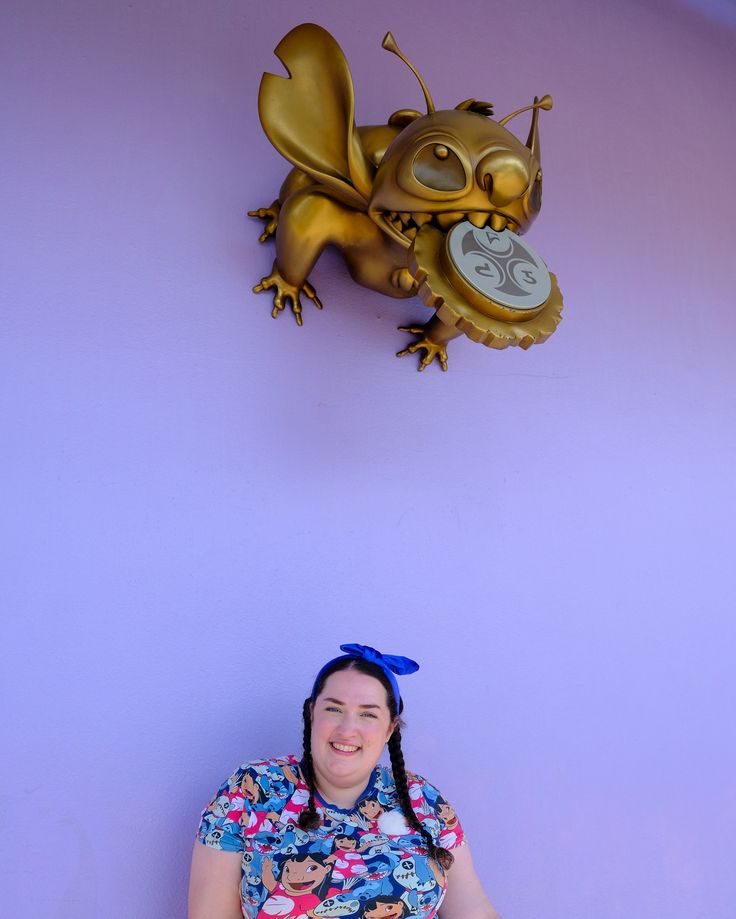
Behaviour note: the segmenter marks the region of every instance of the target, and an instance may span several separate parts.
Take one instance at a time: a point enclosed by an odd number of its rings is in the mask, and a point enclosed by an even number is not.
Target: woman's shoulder
[[[437,786],[432,783],[425,777],[415,773],[407,772],[407,783],[410,790],[413,788],[422,794],[422,795],[433,803],[442,796]]]
[[[257,787],[264,791],[276,785],[287,785],[296,786],[300,783],[299,760],[295,754],[268,758],[262,758],[250,760],[240,764],[227,779],[224,785],[232,789],[238,787],[242,788]],[[251,803],[256,803],[257,797],[251,797]]]
[[[203,842],[222,848],[226,847],[221,838],[225,833],[233,848],[242,848],[242,843],[235,838],[259,828],[265,818],[270,814],[278,813],[294,796],[299,794],[300,778],[297,758],[292,755],[254,760],[243,763],[230,775],[215,793],[202,813],[199,835]]]
[[[425,777],[406,768],[405,773],[408,786],[413,786],[433,788],[436,787]],[[393,772],[390,766],[379,763],[377,767],[377,782],[386,785],[395,785],[395,780]]]
[[[463,843],[464,835],[457,814],[436,786],[422,775],[406,770],[406,785],[411,809],[423,825],[444,848],[452,849]],[[390,769],[380,766],[377,778],[379,802],[395,807],[400,800],[395,784],[394,777]]]
[[[237,769],[242,772],[252,772],[262,774],[287,770],[292,772],[299,763],[299,758],[294,754],[288,754],[282,756],[267,758],[252,759],[241,764]]]
[[[443,799],[439,789],[424,776],[407,769],[405,773],[406,777],[407,788],[411,799],[425,799],[433,805],[438,799]],[[390,767],[380,764],[376,781],[377,789],[390,793],[395,793],[396,785],[393,773]]]

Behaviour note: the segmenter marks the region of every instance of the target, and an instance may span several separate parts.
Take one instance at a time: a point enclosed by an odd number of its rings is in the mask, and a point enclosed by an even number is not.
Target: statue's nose
[[[477,181],[488,193],[491,203],[497,207],[501,207],[518,198],[524,193],[529,184],[530,178],[526,164],[519,159],[518,155],[506,150],[496,150],[486,155],[479,163],[476,170]]]

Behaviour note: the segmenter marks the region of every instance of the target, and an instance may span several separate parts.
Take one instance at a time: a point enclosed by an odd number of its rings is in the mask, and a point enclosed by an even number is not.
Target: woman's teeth
[[[331,743],[332,747],[340,752],[349,753],[357,752],[360,748],[354,745],[349,745],[337,743]]]

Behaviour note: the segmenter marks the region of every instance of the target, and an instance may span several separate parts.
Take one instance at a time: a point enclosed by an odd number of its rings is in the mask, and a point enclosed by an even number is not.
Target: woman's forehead
[[[329,697],[339,701],[352,704],[379,705],[386,707],[386,689],[378,679],[354,669],[345,669],[333,673],[328,677],[318,698]]]

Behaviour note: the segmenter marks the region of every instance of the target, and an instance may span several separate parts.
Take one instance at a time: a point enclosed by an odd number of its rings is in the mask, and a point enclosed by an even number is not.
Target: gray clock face
[[[547,268],[533,249],[517,235],[507,230],[498,232],[489,227],[477,228],[467,220],[453,227],[448,236],[448,250],[454,267],[472,287],[488,298],[502,305],[518,310],[535,309],[545,303],[551,293],[551,280]]]

